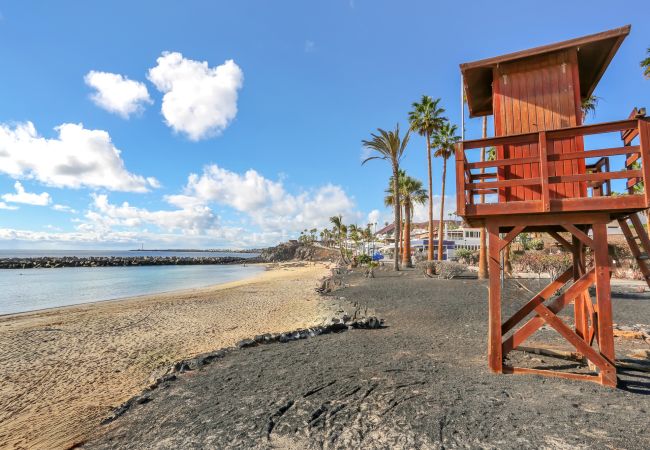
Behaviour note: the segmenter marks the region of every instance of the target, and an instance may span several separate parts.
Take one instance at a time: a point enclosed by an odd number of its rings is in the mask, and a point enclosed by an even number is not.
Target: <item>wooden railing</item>
[[[598,124],[475,140],[463,141],[457,145],[456,155],[457,212],[461,216],[472,217],[497,214],[511,214],[535,212],[600,210],[647,208],[650,204],[650,180],[650,158],[650,123],[646,117]],[[562,153],[551,153],[553,142],[586,136],[620,131],[623,146],[618,147],[588,150],[583,150],[583,139],[576,140],[572,147],[573,151]],[[468,162],[467,150],[484,149],[495,146],[498,150],[496,159],[478,162]],[[534,186],[536,199],[512,201],[505,193],[522,186]],[[510,146],[520,146],[536,143],[536,152],[529,151],[527,156],[504,158],[504,150]],[[549,163],[562,162],[578,163],[568,174],[554,175],[549,174]],[[557,183],[577,183],[580,187],[572,195],[559,197],[553,192]],[[613,195],[611,182],[616,179],[626,179],[627,195]],[[529,176],[508,176],[507,168],[523,166],[534,167]],[[621,171],[610,171],[611,166],[610,157],[625,155],[625,162]],[[594,163],[588,164],[587,159],[600,158]]]

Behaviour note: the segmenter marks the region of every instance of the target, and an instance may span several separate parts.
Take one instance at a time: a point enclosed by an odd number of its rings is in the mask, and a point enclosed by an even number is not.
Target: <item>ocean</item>
[[[260,265],[246,266],[236,265],[146,266],[114,267],[101,267],[91,268],[85,267],[33,269],[0,269],[0,315],[64,306],[193,288],[204,287],[238,280],[250,277],[264,270]],[[64,251],[0,250],[0,258],[17,257],[62,256],[222,256],[257,256],[252,254],[205,252],[151,252],[109,251]]]

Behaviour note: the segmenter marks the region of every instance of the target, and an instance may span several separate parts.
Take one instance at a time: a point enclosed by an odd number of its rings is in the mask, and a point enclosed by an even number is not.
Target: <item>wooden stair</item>
[[[618,222],[631,250],[632,254],[636,260],[649,288],[650,286],[650,239],[646,230],[642,223],[638,213],[635,213],[619,218]],[[632,228],[628,223],[628,219],[632,223]]]

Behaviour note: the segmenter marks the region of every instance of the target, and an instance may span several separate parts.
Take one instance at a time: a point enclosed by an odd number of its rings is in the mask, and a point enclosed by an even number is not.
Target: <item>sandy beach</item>
[[[358,329],[280,344],[254,347],[232,353],[197,371],[182,374],[163,388],[150,393],[148,402],[136,405],[115,421],[99,428],[97,438],[88,440],[83,449],[152,448],[169,450],[195,448],[292,449],[531,449],[650,449],[650,434],[647,429],[650,413],[650,382],[647,372],[619,371],[621,383],[618,390],[580,381],[529,375],[495,375],[488,370],[486,355],[487,315],[486,282],[468,277],[451,280],[428,279],[416,270],[378,270],[374,279],[364,278],[361,270],[345,276],[346,286],[335,293],[370,307],[386,322],[386,328],[374,330]],[[650,316],[650,294],[617,288],[612,291],[616,324],[648,323]],[[575,371],[577,365],[566,360],[520,352],[508,356],[516,359],[519,366]],[[513,314],[528,298],[528,292],[506,279],[504,314]],[[530,345],[572,349],[554,329],[541,329]],[[650,348],[645,340],[616,338],[617,359],[628,360],[631,352]],[[531,288],[539,286],[536,280],[520,280]],[[570,308],[563,315],[573,317]]]
[[[233,345],[239,340],[261,333],[286,331],[318,324],[326,319],[328,311],[313,290],[318,279],[327,272],[324,265],[281,265],[252,278],[207,288],[67,307],[0,317],[0,448],[65,448],[83,440],[113,408],[139,392],[149,384],[151,377],[174,362],[201,353]]]

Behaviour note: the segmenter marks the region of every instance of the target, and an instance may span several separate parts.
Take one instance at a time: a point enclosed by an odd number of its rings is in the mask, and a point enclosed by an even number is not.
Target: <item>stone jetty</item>
[[[81,257],[68,256],[64,257],[43,257],[21,258],[0,258],[0,269],[56,268],[69,267],[108,267],[131,266],[176,265],[207,265],[216,264],[218,265],[251,263],[258,262],[258,258],[249,258],[225,256],[223,257],[190,257],[168,256],[145,256],[123,257],[118,256],[110,257]]]

